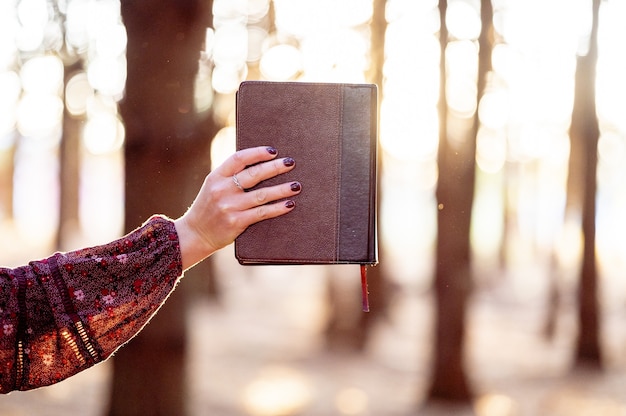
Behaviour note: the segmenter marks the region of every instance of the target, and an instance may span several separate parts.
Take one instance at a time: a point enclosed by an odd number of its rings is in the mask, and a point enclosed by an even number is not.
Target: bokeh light
[[[0,89],[3,93],[0,96],[0,138],[14,129],[16,119],[17,105],[21,91],[21,82],[18,74],[13,71],[0,72]]]
[[[361,415],[366,413],[368,408],[368,396],[363,390],[352,387],[343,389],[336,395],[335,404],[337,409],[341,415]]]
[[[243,403],[248,415],[255,416],[287,416],[299,414],[309,403],[312,399],[312,393],[310,384],[305,375],[291,368],[279,366],[272,366],[263,369],[258,378],[250,383],[244,392]]]
[[[35,93],[25,93],[21,99],[17,109],[17,127],[19,132],[24,136],[42,138],[53,135],[59,138],[62,126],[63,104],[62,100],[57,96]]]
[[[291,45],[280,44],[272,47],[265,52],[260,62],[260,71],[265,78],[272,81],[284,81],[294,79],[302,70],[301,53],[299,49]]]
[[[446,26],[448,27],[449,35],[453,38],[459,40],[474,40],[478,38],[481,28],[481,24],[479,10],[474,7],[475,3],[471,3],[460,0],[454,0],[449,2],[446,14]]]
[[[86,113],[88,100],[94,96],[94,90],[92,86],[89,82],[86,73],[81,71],[81,72],[74,74],[67,83],[65,94],[65,105],[68,112],[74,116],[80,116]]]

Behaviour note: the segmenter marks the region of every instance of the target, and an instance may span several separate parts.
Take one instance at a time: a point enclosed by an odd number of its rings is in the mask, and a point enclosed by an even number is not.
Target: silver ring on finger
[[[234,183],[236,187],[240,189],[241,191],[245,191],[243,187],[240,183],[235,173],[232,177]]]

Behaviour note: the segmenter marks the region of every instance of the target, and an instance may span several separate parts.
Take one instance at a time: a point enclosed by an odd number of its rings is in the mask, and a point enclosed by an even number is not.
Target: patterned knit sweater
[[[105,245],[64,253],[57,253],[50,257],[15,269],[0,268],[0,393],[7,393],[13,390],[27,390],[56,383],[108,358],[121,346],[137,334],[156,312],[173,290],[182,274],[182,265],[177,233],[171,219],[155,215],[141,227],[118,240]]]

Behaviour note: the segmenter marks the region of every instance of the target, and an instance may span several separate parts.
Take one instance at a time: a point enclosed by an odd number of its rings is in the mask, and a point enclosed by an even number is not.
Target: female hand
[[[187,269],[219,249],[229,244],[250,225],[262,220],[286,214],[296,206],[291,199],[278,203],[267,203],[299,194],[301,187],[298,182],[285,183],[248,192],[243,190],[253,187],[262,181],[291,170],[295,165],[294,159],[288,157],[276,159],[277,151],[271,147],[255,147],[236,152],[206,177],[200,190],[189,210],[181,217],[175,221],[183,262],[183,269]]]

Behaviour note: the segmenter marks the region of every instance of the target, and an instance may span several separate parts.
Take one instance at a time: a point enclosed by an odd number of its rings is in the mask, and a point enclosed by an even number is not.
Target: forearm
[[[45,260],[32,262],[28,265],[15,269],[0,269],[0,281],[3,337],[0,341],[0,392],[6,393],[12,390],[26,390],[55,383],[109,357],[114,351],[140,331],[168,297],[183,272],[176,231],[172,221],[164,218],[153,218],[143,226],[126,236],[109,244],[67,253],[58,253]]]

